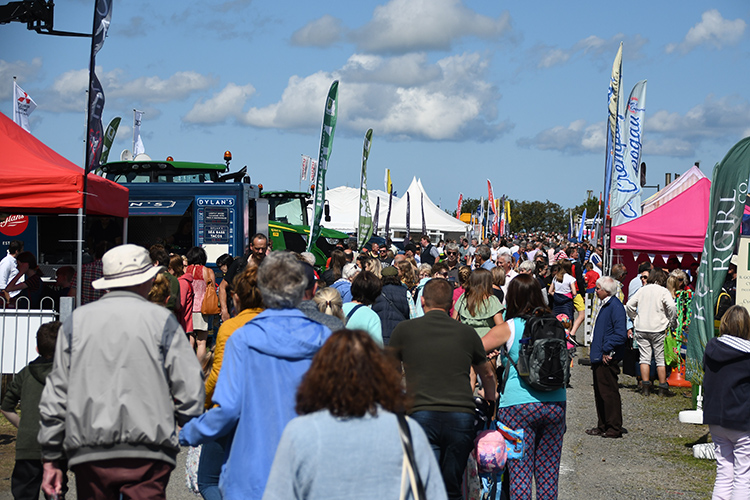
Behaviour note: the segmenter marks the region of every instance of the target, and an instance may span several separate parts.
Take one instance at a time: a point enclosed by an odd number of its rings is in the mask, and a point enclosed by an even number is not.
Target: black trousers
[[[43,466],[41,460],[16,460],[11,479],[11,492],[15,500],[38,500],[43,477]],[[63,477],[62,494],[59,498],[64,499],[68,490],[67,469],[67,463],[61,460],[61,468],[63,472]],[[45,493],[45,499],[49,497]]]
[[[621,398],[619,393],[618,380],[619,368],[614,360],[611,364],[595,363],[591,365],[593,376],[594,393],[598,420],[597,426],[600,431],[620,435],[622,434],[622,413]]]

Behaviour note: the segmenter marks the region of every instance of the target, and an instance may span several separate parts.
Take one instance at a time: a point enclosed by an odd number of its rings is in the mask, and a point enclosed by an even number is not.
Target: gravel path
[[[590,366],[574,365],[571,378],[572,389],[568,389],[567,418],[567,431],[565,435],[560,478],[560,500],[587,499],[704,499],[710,497],[715,474],[715,461],[693,459],[691,445],[709,433],[707,426],[680,423],[678,419],[679,410],[690,409],[691,401],[682,394],[689,394],[689,389],[675,389],[677,395],[671,398],[645,397],[635,392],[636,379],[620,374],[624,426],[629,432],[621,439],[606,439],[585,434],[585,429],[594,427],[597,423]]]

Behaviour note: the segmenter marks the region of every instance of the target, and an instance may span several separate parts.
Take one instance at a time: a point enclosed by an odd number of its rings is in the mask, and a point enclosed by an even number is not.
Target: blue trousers
[[[470,413],[427,411],[418,411],[409,416],[418,422],[425,432],[440,466],[448,497],[452,500],[460,500],[462,496],[461,485],[469,454],[472,450],[476,433],[474,427],[474,415]]]
[[[225,455],[226,437],[222,437],[214,441],[205,443],[202,445],[197,475],[197,481],[199,490],[204,500],[222,500],[222,496],[219,488],[219,481],[221,470],[225,460]]]

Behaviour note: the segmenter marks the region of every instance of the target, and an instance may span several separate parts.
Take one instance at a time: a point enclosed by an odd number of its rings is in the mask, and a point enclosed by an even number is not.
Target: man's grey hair
[[[597,285],[606,292],[608,296],[614,296],[618,291],[618,285],[617,281],[613,278],[609,276],[604,276],[599,278],[596,282]]]
[[[270,309],[287,309],[296,308],[301,301],[308,281],[302,264],[291,252],[281,251],[274,251],[263,260],[258,271],[258,284],[265,306]]]
[[[501,262],[512,263],[512,257],[510,253],[500,253],[497,258],[498,262],[503,261]]]
[[[491,250],[488,246],[483,244],[483,245],[478,246],[476,252],[479,254],[483,261],[485,261],[490,260],[491,254]]]
[[[534,274],[536,266],[534,262],[530,260],[526,260],[521,262],[518,267],[518,271],[523,274]]]
[[[445,248],[446,251],[450,251],[457,252],[459,251],[459,246],[457,243],[453,242],[448,242],[450,243],[446,243]]]

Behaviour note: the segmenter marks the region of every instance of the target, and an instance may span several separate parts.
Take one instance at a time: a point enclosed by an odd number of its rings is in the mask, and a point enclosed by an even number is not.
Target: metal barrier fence
[[[584,315],[585,313],[584,328],[584,345],[586,346],[590,345],[593,334],[594,322],[601,301],[596,296],[596,294],[590,293],[585,293],[585,308]]]
[[[38,356],[36,349],[36,334],[38,329],[42,324],[57,320],[60,314],[55,310],[54,299],[45,296],[41,301],[41,309],[31,309],[28,298],[19,296],[16,301],[16,308],[10,308],[3,298],[0,298],[0,374],[5,375],[17,373]]]

